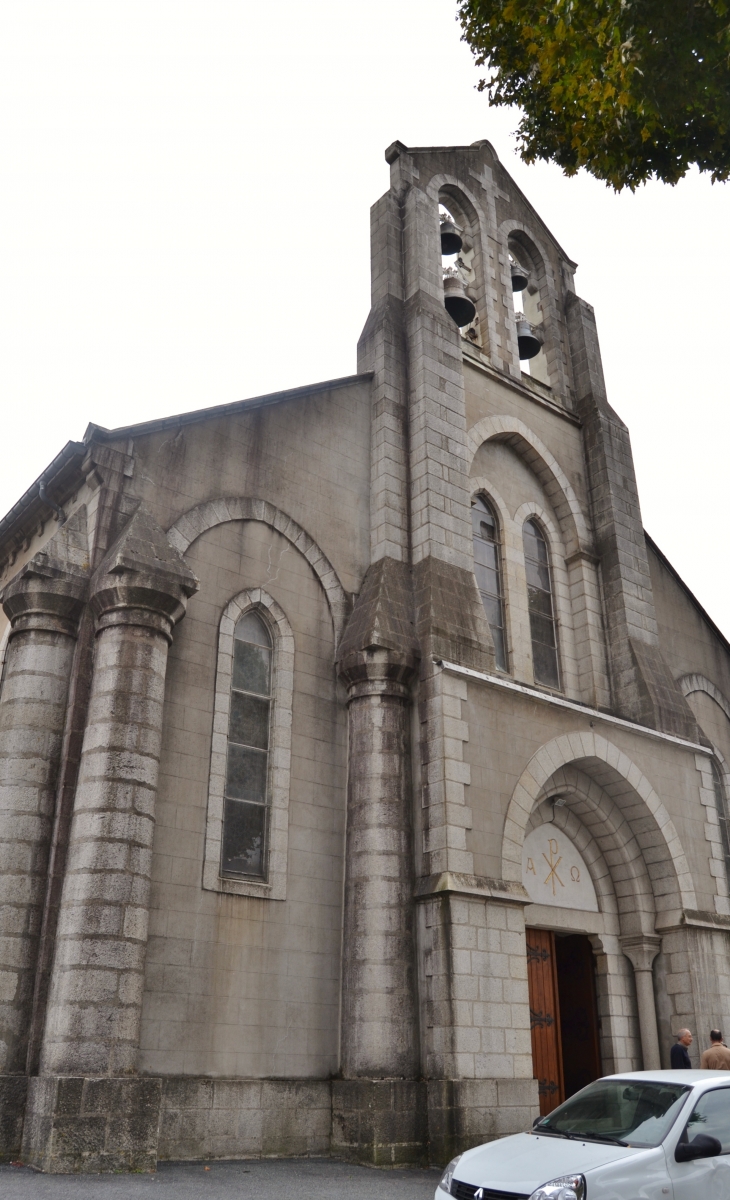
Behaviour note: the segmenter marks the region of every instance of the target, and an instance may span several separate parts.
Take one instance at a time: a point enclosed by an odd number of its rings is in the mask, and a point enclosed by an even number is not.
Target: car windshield
[[[609,1142],[623,1142],[634,1147],[647,1148],[659,1145],[670,1129],[690,1090],[688,1086],[669,1083],[612,1079],[603,1079],[590,1084],[536,1124],[535,1131]]]

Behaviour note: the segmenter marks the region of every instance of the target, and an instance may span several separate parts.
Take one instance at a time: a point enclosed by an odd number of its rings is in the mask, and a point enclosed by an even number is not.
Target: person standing
[[[730,1071],[730,1051],[724,1043],[721,1030],[713,1029],[710,1033],[710,1047],[701,1054],[701,1069]]]
[[[692,1043],[693,1039],[692,1033],[687,1029],[680,1029],[677,1034],[677,1042],[672,1046],[670,1054],[671,1069],[691,1069],[692,1065],[689,1057],[688,1048]]]

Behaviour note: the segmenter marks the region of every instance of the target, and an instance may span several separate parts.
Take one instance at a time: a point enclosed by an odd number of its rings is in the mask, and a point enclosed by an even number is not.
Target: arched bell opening
[[[545,325],[543,304],[541,293],[545,287],[545,272],[541,257],[534,246],[522,231],[515,231],[508,238],[509,265],[521,369],[524,373],[550,386],[550,377],[545,349],[547,330]]]
[[[466,340],[480,347],[484,346],[480,309],[484,309],[483,296],[484,292],[481,247],[478,216],[470,202],[455,187],[447,186],[439,191],[439,216],[445,307]]]

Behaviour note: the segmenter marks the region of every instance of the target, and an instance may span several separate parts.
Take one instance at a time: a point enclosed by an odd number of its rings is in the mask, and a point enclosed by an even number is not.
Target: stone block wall
[[[332,1086],[332,1154],[376,1166],[398,1166],[429,1163],[429,1119],[426,1083],[414,1080],[334,1080]]]
[[[539,1112],[536,1081],[531,1079],[473,1079],[469,1080],[433,1080],[428,1083],[430,1158],[432,1164],[445,1164],[458,1153],[470,1147],[528,1129]]]
[[[427,1023],[426,1052],[429,1074],[446,1078],[487,1080],[532,1079],[532,1066],[524,918],[522,907],[476,897],[447,894],[424,901],[421,922],[423,945]]]
[[[160,1161],[173,1160],[227,1159],[288,1156],[327,1155],[330,1150],[331,1109],[330,1081],[326,1080],[257,1080],[168,1077],[162,1080],[158,1157]]]
[[[154,1170],[156,1166],[161,1087],[161,1080],[152,1078],[89,1078],[69,1076],[49,1076],[30,1078],[21,1154],[23,1161],[47,1173],[86,1173]]]
[[[689,1027],[696,1039],[689,1051],[694,1066],[699,1067],[700,1052],[709,1045],[709,1030],[716,1026],[726,1032],[730,1026],[730,956],[727,932],[723,929],[683,927],[671,931],[664,935],[655,973],[655,988],[663,1066],[669,1067],[669,1051],[678,1028]]]

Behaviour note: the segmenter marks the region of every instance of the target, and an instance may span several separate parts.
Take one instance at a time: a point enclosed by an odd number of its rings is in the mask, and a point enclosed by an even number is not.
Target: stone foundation
[[[326,1155],[330,1153],[331,1089],[330,1080],[256,1080],[167,1077],[162,1080],[161,1109],[158,1160],[189,1160]]]
[[[269,1080],[156,1077],[115,1078],[71,1076],[0,1076],[0,1161],[16,1158],[47,1173],[92,1173],[154,1170],[157,1162],[330,1155],[380,1167],[443,1165],[455,1154],[474,1145],[528,1128],[538,1112],[535,1080]]]
[[[30,1078],[21,1156],[24,1162],[47,1173],[86,1173],[154,1170],[156,1166],[162,1080],[153,1078],[97,1078],[48,1076]]]
[[[391,1167],[418,1164],[426,1165],[428,1161],[428,1130],[427,1085],[422,1081],[356,1080],[335,1080],[332,1084],[332,1124],[331,1151],[333,1155],[374,1165]]]
[[[467,1080],[431,1080],[428,1084],[429,1155],[431,1165],[444,1165],[457,1154],[475,1145],[529,1129],[539,1112],[537,1079],[505,1079],[483,1080],[471,1079]]]
[[[0,1162],[13,1160],[20,1157],[23,1122],[28,1083],[28,1078],[23,1075],[0,1075]]]

